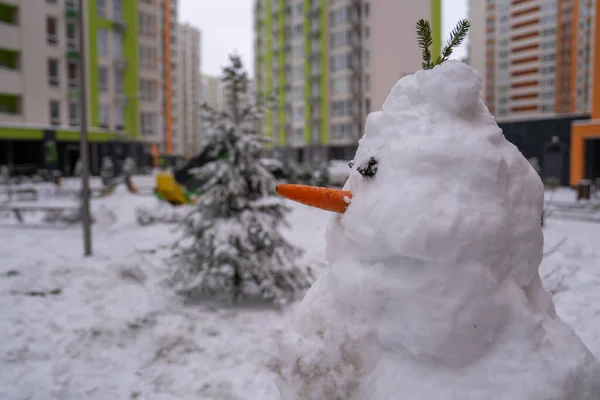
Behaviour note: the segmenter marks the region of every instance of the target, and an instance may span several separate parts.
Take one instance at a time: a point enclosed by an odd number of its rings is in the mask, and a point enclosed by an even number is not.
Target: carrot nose
[[[294,201],[313,207],[319,208],[328,211],[339,213],[344,213],[349,204],[352,197],[351,192],[342,190],[304,185],[288,184],[281,184],[276,186],[276,192],[281,196]]]

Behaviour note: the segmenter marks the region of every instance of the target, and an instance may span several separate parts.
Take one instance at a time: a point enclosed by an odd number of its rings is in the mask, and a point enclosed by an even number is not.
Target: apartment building
[[[55,142],[58,150],[58,159],[52,168],[57,168],[65,174],[70,174],[79,156],[79,127],[81,119],[80,78],[82,72],[87,80],[90,153],[92,171],[97,173],[100,160],[107,154],[122,160],[128,156],[134,157],[140,164],[146,163],[151,144],[159,142],[162,136],[159,127],[161,120],[160,84],[161,76],[157,64],[160,57],[160,36],[156,18],[160,8],[156,0],[138,0],[135,8],[125,0],[86,0],[82,11],[77,0],[48,0],[30,1],[0,0],[0,139],[3,149],[0,153],[0,164],[30,164],[40,167],[44,165],[43,149],[47,142]],[[79,54],[80,40],[85,40],[86,54]],[[86,71],[80,71],[80,58],[85,59]],[[78,21],[83,12],[83,27]]]
[[[218,110],[223,110],[225,98],[224,97],[224,89],[223,84],[220,77],[211,75],[201,75],[201,83],[202,87],[201,92],[201,104],[205,104]]]
[[[159,145],[164,142],[165,136],[163,131],[164,121],[162,110],[164,93],[163,92],[163,79],[161,65],[162,54],[160,24],[162,13],[161,5],[158,0],[138,0],[138,48],[139,90],[137,98],[139,102],[139,113],[141,140],[146,143],[151,143],[156,153]]]
[[[469,60],[474,67],[482,70],[485,83],[485,101],[505,131],[518,144],[529,143],[521,149],[526,154],[537,151],[544,170],[555,170],[553,176],[567,176],[569,185],[575,185],[582,178],[594,179],[600,177],[600,78],[600,0],[470,0],[470,13],[473,26],[469,43]]]
[[[178,73],[178,0],[156,0],[160,2],[161,13],[160,15],[161,49],[161,63],[160,67],[162,79],[162,98],[163,120],[162,129],[164,134],[164,138],[155,151],[168,156],[178,156],[182,155],[183,149],[180,144],[181,139],[180,122],[178,118],[180,103],[179,97],[181,84]]]
[[[178,119],[180,122],[180,131],[181,135],[178,139],[178,144],[183,150],[183,155],[187,158],[192,157],[200,151],[201,141],[200,112],[201,87],[200,72],[200,61],[201,31],[188,24],[180,24],[178,30],[178,60],[179,74],[182,84],[179,89],[180,90]]]
[[[358,140],[362,136],[366,114],[381,107],[390,89],[398,79],[419,69],[421,64],[421,53],[416,42],[415,23],[419,18],[430,19],[435,34],[433,50],[435,56],[441,52],[441,0],[412,1],[406,0],[255,0],[255,78],[257,90],[264,95],[275,94],[278,102],[276,110],[267,113],[263,129],[274,145],[286,156],[295,157],[301,162],[317,162],[325,159],[350,157]]]
[[[470,58],[479,68],[485,59],[484,77],[486,85],[485,102],[498,119],[512,118],[527,119],[560,114],[588,114],[591,110],[593,63],[593,52],[596,0],[488,0],[484,2],[471,0],[470,4],[473,15],[474,30],[471,37]],[[486,32],[482,36],[483,26]]]

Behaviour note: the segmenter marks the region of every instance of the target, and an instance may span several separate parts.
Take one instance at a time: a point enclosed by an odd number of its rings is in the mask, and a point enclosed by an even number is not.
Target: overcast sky
[[[221,67],[227,64],[229,54],[234,51],[241,55],[243,61],[250,74],[253,74],[253,49],[252,6],[255,0],[180,0],[179,19],[183,22],[188,22],[202,31],[201,48],[201,70],[203,74],[217,75],[221,73]],[[458,20],[467,17],[467,0],[443,0],[443,31],[446,36]],[[466,46],[464,45],[453,53],[453,58],[461,58],[466,55]]]

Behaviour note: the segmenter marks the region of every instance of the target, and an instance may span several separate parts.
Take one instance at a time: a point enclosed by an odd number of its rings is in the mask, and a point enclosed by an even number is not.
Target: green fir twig
[[[442,54],[439,56],[432,62],[432,53],[431,48],[433,45],[433,40],[431,26],[429,21],[421,19],[416,24],[418,44],[422,51],[422,55],[423,59],[422,66],[423,69],[431,69],[447,60],[448,60],[454,49],[462,43],[466,37],[471,24],[467,19],[460,20],[452,31],[449,39],[447,43],[442,49]]]
[[[431,27],[430,22],[421,18],[417,23],[417,35],[419,47],[422,49],[422,55],[423,59],[422,66],[423,69],[432,69],[432,56],[431,49],[433,42]]]
[[[455,48],[457,47],[463,42],[467,35],[468,31],[470,27],[470,22],[466,19],[460,20],[452,31],[449,39],[447,43],[442,49],[442,55],[437,57],[435,61],[433,66],[438,65],[447,60],[450,56]]]

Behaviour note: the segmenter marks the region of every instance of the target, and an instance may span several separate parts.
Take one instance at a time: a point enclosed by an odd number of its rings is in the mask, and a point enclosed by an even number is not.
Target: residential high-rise
[[[0,164],[30,164],[38,168],[44,166],[58,169],[70,175],[79,156],[79,125],[81,113],[79,76],[84,73],[88,84],[88,111],[91,171],[97,173],[102,157],[108,155],[120,159],[131,156],[140,164],[147,164],[151,146],[161,141],[161,75],[158,67],[161,51],[158,18],[161,13],[156,0],[140,0],[133,2],[126,0],[86,0],[82,11],[78,9],[78,0],[62,0],[28,1],[0,0],[0,149]],[[49,143],[55,143],[58,157],[50,163],[44,156],[44,150]],[[86,54],[79,54],[79,40],[86,40]],[[85,57],[86,71],[79,71],[79,59]],[[80,11],[84,14],[84,26],[79,26]]]
[[[155,0],[160,1],[161,15],[160,22],[161,44],[161,57],[162,89],[163,125],[164,139],[160,146],[160,152],[165,155],[180,155],[183,150],[178,143],[181,137],[179,122],[177,117],[179,105],[179,86],[180,84],[178,75],[177,54],[178,43],[177,39],[178,33],[178,0]]]
[[[164,124],[162,111],[163,107],[163,80],[160,61],[162,57],[161,37],[159,29],[162,14],[160,4],[155,0],[138,0],[138,57],[139,79],[139,93],[138,97],[140,110],[140,122],[141,138],[155,147],[164,142],[164,133],[162,128]]]
[[[178,37],[178,55],[179,77],[181,84],[179,88],[179,110],[178,117],[181,136],[178,142],[181,147],[184,156],[189,158],[199,153],[201,142],[200,113],[201,85],[200,76],[200,61],[201,31],[186,23],[179,26]]]
[[[202,89],[201,92],[201,103],[205,103],[210,106],[218,110],[224,110],[224,91],[223,84],[220,77],[209,75],[202,75],[201,78]]]
[[[265,133],[282,152],[301,161],[317,162],[329,158],[348,158],[362,133],[367,112],[381,107],[390,89],[399,78],[420,68],[421,52],[418,48],[415,30],[416,21],[421,18],[430,19],[435,36],[433,49],[434,57],[441,52],[441,0],[412,1],[406,0],[384,1],[344,0],[255,0],[255,70],[257,90],[265,95],[275,94],[277,98],[277,110],[267,112],[263,128]]]
[[[589,113],[591,109],[593,65],[593,53],[596,0],[490,0],[486,1],[470,0],[471,9],[476,18],[472,18],[476,31],[472,31],[470,53],[471,62],[477,67],[485,60],[486,103],[492,112],[500,119],[511,117],[528,118],[571,113]],[[485,26],[485,40],[482,33]],[[486,45],[482,49],[483,39]]]

